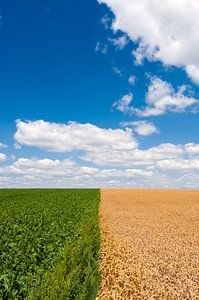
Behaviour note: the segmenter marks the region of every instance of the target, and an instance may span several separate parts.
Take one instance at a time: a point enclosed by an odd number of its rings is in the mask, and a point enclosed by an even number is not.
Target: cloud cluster
[[[198,99],[191,97],[186,96],[187,87],[183,85],[179,87],[178,91],[175,91],[171,84],[157,77],[152,77],[151,82],[148,88],[145,98],[145,107],[142,109],[134,108],[131,104],[133,100],[133,94],[129,94],[125,95],[120,99],[112,105],[118,110],[126,114],[130,114],[130,115],[134,114],[141,117],[146,117],[162,115],[168,112],[173,112],[180,113],[185,112],[188,108],[193,107],[198,105],[199,103]]]
[[[14,137],[17,142],[24,145],[32,146],[49,151],[57,152],[70,153],[76,150],[80,151],[78,154],[78,158],[92,163],[96,165],[110,166],[154,166],[157,161],[172,159],[183,159],[194,156],[198,158],[199,154],[199,144],[190,143],[183,145],[178,145],[167,143],[143,150],[139,148],[139,146],[133,134],[133,130],[137,131],[140,134],[145,135],[158,130],[153,123],[143,121],[133,122],[133,129],[128,128],[124,129],[108,129],[100,128],[95,125],[89,124],[82,124],[75,122],[69,122],[66,124],[52,123],[41,120],[37,121],[28,121],[26,122],[18,120],[17,123],[17,130]]]
[[[98,0],[99,3],[105,3],[111,10],[115,16],[112,26],[113,30],[116,31],[120,30],[128,35],[131,40],[137,44],[137,48],[133,53],[138,65],[145,58],[152,61],[160,61],[166,65],[171,65],[184,68],[187,74],[195,83],[199,84],[199,58],[198,54],[199,50],[199,41],[198,37],[199,33],[199,4],[198,0],[168,0],[160,3],[160,0],[131,0]]]
[[[49,151],[58,152],[70,152],[75,150],[92,151],[100,149],[101,151],[105,151],[106,149],[119,150],[121,149],[126,150],[131,150],[137,147],[137,142],[133,136],[131,129],[103,129],[91,124],[82,124],[75,122],[69,122],[66,124],[62,124],[46,122],[42,120],[36,121],[29,121],[25,122],[18,119],[16,123],[17,127],[17,130],[15,134],[15,139],[18,144],[32,146],[41,148]]]
[[[0,185],[5,185],[5,184],[13,186],[39,186],[72,187],[85,187],[108,186],[117,181],[118,185],[129,181],[136,181],[142,178],[149,178],[153,176],[153,171],[149,170],[135,169],[137,168],[120,170],[118,169],[101,169],[94,167],[80,166],[75,162],[69,159],[61,160],[42,159],[32,158],[31,159],[25,158],[20,158],[10,165],[6,166],[0,168]]]
[[[180,158],[185,154],[187,146],[180,145],[178,146],[170,144],[163,144],[159,146],[145,150],[139,150],[129,153],[129,157],[126,157],[126,162],[117,152],[117,156],[118,161],[113,161],[116,160],[116,153],[111,153],[107,156],[99,153],[98,160],[99,165],[104,163],[103,159],[111,159],[114,164],[114,167],[107,167],[80,165],[76,162],[69,159],[60,160],[56,159],[54,160],[46,158],[42,159],[36,158],[20,158],[8,165],[0,167],[0,186],[6,187],[120,187],[143,188],[155,188],[159,187],[166,188],[199,188],[199,152],[188,158],[184,159]]]
[[[185,154],[184,145],[176,145],[167,143],[165,144],[161,144],[155,147],[149,148],[145,150],[142,150],[138,148],[131,150],[126,151],[121,149],[120,151],[115,150],[111,151],[100,151],[100,149],[94,152],[87,152],[84,156],[80,157],[84,160],[95,163],[96,165],[107,166],[107,165],[111,166],[126,167],[130,166],[132,167],[137,166],[154,167],[156,164],[156,162],[165,159],[177,159]]]
[[[172,160],[162,160],[157,162],[157,166],[160,168],[164,170],[178,171],[185,170],[191,170],[191,171],[195,170],[199,170],[199,159],[178,159],[174,160],[170,159]]]
[[[179,187],[195,188],[199,187],[199,144],[189,143],[184,145],[166,144],[161,144],[157,146],[141,150],[133,135],[133,130],[137,130],[140,134],[145,135],[152,131],[153,124],[145,121],[137,122],[133,122],[133,129],[103,129],[91,124],[82,124],[71,122],[64,124],[60,124],[41,121],[34,121],[24,122],[18,120],[15,136],[17,143],[36,147],[48,151],[68,153],[73,159],[69,158],[65,159],[53,159],[47,158],[45,153],[45,158],[31,158],[21,157],[13,161],[9,160],[7,164],[0,167],[0,186],[26,187],[30,186],[35,187],[129,187],[145,188],[160,187],[168,188]],[[2,154],[2,162],[7,157]]]

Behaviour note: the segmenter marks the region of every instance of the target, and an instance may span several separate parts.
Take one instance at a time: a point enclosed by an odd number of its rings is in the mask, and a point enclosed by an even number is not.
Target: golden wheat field
[[[199,299],[199,191],[151,190],[106,189],[105,189],[101,189],[100,224],[102,242],[101,251],[101,263],[102,281],[98,299],[102,300],[121,299],[119,300],[132,299],[162,299]]]

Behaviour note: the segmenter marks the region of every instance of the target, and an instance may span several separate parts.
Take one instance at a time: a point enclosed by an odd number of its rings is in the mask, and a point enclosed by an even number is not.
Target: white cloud
[[[152,77],[145,99],[146,107],[142,109],[135,108],[130,105],[133,99],[133,95],[131,94],[123,96],[120,100],[114,103],[114,106],[120,111],[127,114],[135,114],[141,117],[146,117],[153,116],[162,115],[168,112],[173,112],[180,113],[184,112],[189,108],[195,106],[193,105],[198,105],[199,101],[193,97],[189,97],[185,95],[187,88],[186,86],[179,87],[177,93],[172,86],[172,85],[165,81],[164,81],[157,77]]]
[[[199,159],[187,159],[179,158],[183,155],[184,147],[179,145],[166,144],[146,150],[135,151],[135,158],[129,157],[139,164],[143,164],[146,156],[145,166],[133,168],[128,167],[100,168],[79,165],[75,162],[69,159],[59,160],[33,158],[21,158],[7,166],[0,167],[0,187],[9,187],[122,187],[145,188],[155,188],[159,187],[166,188],[199,188]]]
[[[1,176],[0,177],[0,187],[5,187],[9,184],[10,180],[10,178],[9,177]]]
[[[83,159],[96,164],[99,166],[112,166],[120,168],[128,167],[135,168],[142,168],[142,170],[153,171],[156,177],[156,187],[164,186],[166,188],[173,185],[173,187],[186,188],[186,187],[199,188],[199,180],[198,182],[195,180],[193,185],[192,177],[196,178],[199,174],[199,148],[198,144],[190,143],[183,145],[178,145],[172,144],[166,143],[168,144],[161,144],[155,147],[150,148],[143,150],[137,148],[131,151],[108,151],[102,152],[98,151],[92,152],[87,152]],[[178,178],[183,176],[187,179],[178,181],[177,177]],[[189,172],[189,181],[187,178],[187,172]],[[171,171],[175,171],[175,173],[166,173]]]
[[[124,127],[133,127],[133,130],[138,134],[143,136],[147,136],[152,134],[157,133],[159,132],[155,125],[151,122],[143,121],[135,121],[133,122],[123,122],[120,124]]]
[[[168,159],[186,159],[186,155],[188,157],[197,156],[199,153],[199,148],[198,144],[190,143],[183,145],[165,144],[161,144],[157,146],[143,150],[139,149],[139,145],[133,135],[133,130],[136,130],[140,134],[145,135],[157,131],[157,129],[153,123],[144,121],[134,122],[123,124],[124,125],[133,125],[133,129],[128,128],[124,129],[103,129],[91,124],[82,124],[74,122],[69,122],[66,124],[62,124],[46,122],[41,120],[37,121],[31,121],[25,122],[18,120],[17,123],[17,130],[15,134],[15,138],[18,143],[39,148],[49,151],[66,153],[78,150],[84,151],[77,154],[77,157],[90,162],[96,165],[113,166],[147,166],[153,166],[156,161]],[[49,161],[45,160],[41,162],[48,165]],[[17,163],[27,163],[20,160]],[[53,161],[53,165],[57,163],[57,161]]]
[[[8,146],[2,143],[0,143],[0,148],[7,148]]]
[[[115,38],[109,38],[109,41],[117,48],[121,50],[122,49],[127,45],[129,41],[128,42],[128,37],[126,35],[122,35],[122,36]]]
[[[100,53],[106,55],[108,51],[108,46],[105,44],[103,44],[99,42],[97,42],[95,47],[95,51],[96,53]]]
[[[172,85],[156,77],[153,77],[146,96],[146,103],[147,105],[145,109],[143,110],[136,109],[136,111],[137,115],[142,116],[147,116],[145,117],[152,116],[161,115],[169,111],[178,112],[178,113],[183,112],[189,107],[198,102],[199,101],[194,98],[190,98],[186,96],[185,95],[186,87],[182,85],[176,93],[172,86]]]
[[[185,149],[186,153],[194,155],[197,154],[199,155],[199,144],[189,143],[185,145]]]
[[[199,4],[198,0],[168,0],[160,3],[160,0],[136,0],[131,1],[127,0],[98,0],[98,2],[107,4],[111,9],[115,16],[112,26],[114,31],[120,30],[127,34],[132,41],[138,44],[137,50],[134,53],[138,63],[141,63],[144,58],[151,60],[158,60],[162,62],[166,65],[173,65],[179,67],[185,68],[188,75],[194,82],[199,83],[199,41],[198,37],[199,33]]]
[[[44,159],[30,158],[32,159],[24,158],[20,158],[11,165],[1,168],[0,169],[0,173],[9,174],[16,174],[44,176],[48,177],[49,176],[57,176],[70,175],[71,169],[75,169],[76,167],[76,163],[68,159],[66,159],[62,161],[58,160]]]
[[[133,112],[133,108],[129,105],[132,103],[133,99],[133,95],[134,94],[130,93],[126,95],[125,95],[120,99],[117,101],[113,103],[113,107],[116,107],[117,110],[126,114],[131,114]]]
[[[122,70],[119,68],[115,66],[113,66],[113,70],[116,75],[121,76],[122,76]]]
[[[186,68],[187,75],[191,78],[189,79],[192,79],[192,81],[199,85],[199,68],[193,65],[188,65]]]
[[[0,153],[0,162],[1,162],[5,161],[7,157],[6,156],[4,153]]]
[[[130,75],[128,79],[128,81],[130,85],[134,85],[136,81],[136,76],[132,75]]]
[[[107,149],[118,150],[122,149],[127,150],[133,149],[137,147],[137,143],[132,133],[132,129],[121,130],[123,129],[103,129],[91,124],[82,124],[74,122],[69,122],[66,124],[62,124],[46,122],[42,120],[36,121],[30,121],[24,122],[19,120],[16,122],[17,130],[14,136],[16,141],[20,144],[24,145],[33,146],[50,151],[59,152],[70,152],[74,150],[93,151],[99,149],[103,151]]]
[[[109,15],[105,15],[101,20],[101,22],[105,28],[105,29],[109,29],[111,26],[111,19],[107,16]]]
[[[18,143],[39,148],[49,151],[66,153],[78,150],[82,150],[78,157],[80,157],[99,165],[104,164],[110,165],[115,163],[121,165],[148,165],[153,164],[155,160],[182,158],[182,155],[195,156],[199,154],[199,144],[189,143],[184,145],[164,144],[144,150],[139,149],[138,144],[133,134],[133,130],[135,130],[140,134],[145,135],[157,132],[157,129],[153,123],[144,121],[130,122],[125,122],[121,124],[124,126],[133,126],[133,129],[128,128],[124,129],[103,129],[91,124],[82,124],[74,122],[69,122],[66,124],[52,123],[41,120],[37,121],[28,121],[26,122],[18,120],[17,123],[17,130],[15,134],[15,138]],[[47,163],[49,162],[44,160],[43,163]]]
[[[184,145],[176,145],[167,143],[165,144],[161,144],[155,147],[149,148],[145,150],[141,150],[137,148],[133,150],[109,150],[109,149],[102,151],[100,149],[96,149],[96,151],[88,151],[85,155],[81,157],[84,160],[103,166],[126,166],[124,167],[132,166],[130,167],[139,166],[154,166],[155,162],[159,160],[168,159],[176,159],[180,157],[184,154]]]
[[[20,158],[15,162],[10,165],[0,168],[0,174],[4,175],[9,184],[15,187],[15,181],[17,187],[20,183],[20,186],[61,186],[65,187],[76,186],[86,186],[84,187],[92,186],[96,186],[107,185],[107,182],[111,182],[114,180],[121,183],[127,180],[140,180],[140,178],[149,178],[154,176],[153,171],[140,169],[130,168],[122,170],[114,169],[101,169],[93,167],[84,166],[80,166],[76,163],[68,159],[62,160],[58,160],[31,158],[32,159],[24,158]],[[2,176],[0,176],[0,185],[5,185],[5,180],[1,180]]]
[[[186,170],[191,170],[191,171],[195,170],[199,170],[199,159],[178,159],[176,160],[162,160],[157,162],[157,166],[162,169],[165,170],[175,171]]]
[[[140,149],[139,146],[132,133],[136,126],[149,125],[153,125],[152,123],[144,121],[138,122],[133,122],[134,129],[103,129],[91,124],[82,124],[71,122],[64,124],[59,124],[42,121],[32,121],[24,122],[18,120],[15,138],[19,143],[40,148],[48,151],[63,152],[71,152],[72,159],[54,160],[47,158],[42,159],[36,158],[20,158],[8,165],[0,167],[0,174],[6,178],[7,186],[78,187],[131,187],[144,188],[148,187],[181,188],[199,188],[199,183],[197,179],[199,175],[199,145],[193,143],[181,144],[177,145],[168,143],[145,149]],[[149,134],[149,132],[140,131],[141,134]],[[5,180],[2,181],[1,186],[6,185]]]
[[[16,150],[20,150],[21,149],[21,145],[17,143],[14,143],[14,147]]]

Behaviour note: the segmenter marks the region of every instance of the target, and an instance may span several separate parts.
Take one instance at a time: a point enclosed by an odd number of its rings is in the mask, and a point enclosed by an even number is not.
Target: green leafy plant
[[[95,299],[98,288],[100,278],[98,269],[99,249],[99,233],[98,220],[99,190],[44,190],[0,190],[0,197],[0,299],[4,300],[21,299]]]

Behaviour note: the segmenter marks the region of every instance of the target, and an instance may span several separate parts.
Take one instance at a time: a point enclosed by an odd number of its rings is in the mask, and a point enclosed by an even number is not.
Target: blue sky
[[[151,1],[150,7],[145,0],[138,1],[106,0],[102,1],[92,0],[75,2],[69,0],[51,1],[21,1],[11,4],[6,1],[0,2],[0,37],[1,41],[0,56],[0,79],[1,107],[0,130],[0,187],[68,187],[72,186],[85,187],[105,186],[112,187],[199,188],[199,142],[198,137],[199,121],[198,117],[199,89],[199,60],[198,56],[199,42],[187,33],[191,32],[197,37],[199,26],[197,15],[199,4],[193,0],[188,2],[190,7],[186,13],[186,2],[180,6],[180,0],[171,1],[167,0],[163,10],[156,0]]]

